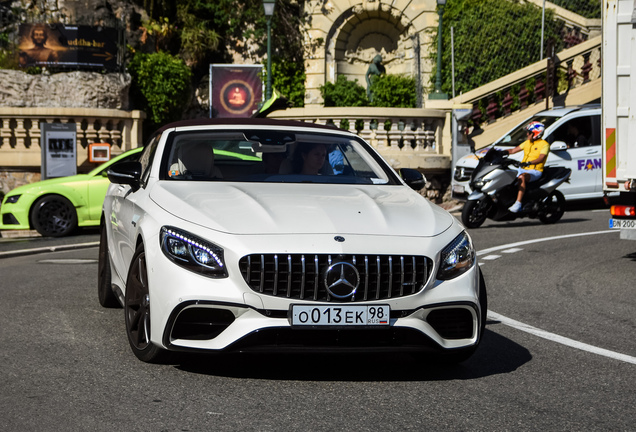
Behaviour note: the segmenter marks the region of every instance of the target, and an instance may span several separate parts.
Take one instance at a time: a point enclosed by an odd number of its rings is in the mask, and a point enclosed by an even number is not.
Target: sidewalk
[[[1,231],[0,246],[0,259],[4,258],[41,253],[94,247],[99,246],[99,234],[97,230],[81,231],[75,235],[60,238],[44,237],[40,236],[36,231],[9,231]]]

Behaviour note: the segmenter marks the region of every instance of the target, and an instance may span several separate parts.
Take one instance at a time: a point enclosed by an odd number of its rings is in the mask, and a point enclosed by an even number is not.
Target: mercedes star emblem
[[[325,286],[330,295],[339,299],[344,299],[354,295],[358,287],[360,280],[359,272],[353,264],[343,262],[339,262],[330,266],[325,273]]]

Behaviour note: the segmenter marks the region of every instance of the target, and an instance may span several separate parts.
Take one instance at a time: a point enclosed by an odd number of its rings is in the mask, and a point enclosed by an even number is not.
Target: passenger
[[[529,182],[537,180],[541,177],[545,162],[550,149],[549,143],[541,139],[545,130],[545,126],[541,123],[536,121],[529,124],[526,129],[528,139],[518,146],[513,149],[503,150],[509,154],[514,154],[524,150],[524,155],[520,169],[519,167],[517,177],[520,181],[518,189],[517,200],[508,210],[513,213],[518,213],[522,207],[522,199]]]
[[[169,176],[174,178],[203,179],[222,178],[222,175],[218,167],[214,166],[214,151],[211,145],[203,143],[198,143],[191,145],[184,145],[179,150],[178,162],[172,164],[169,171]]]
[[[283,161],[286,157],[286,153],[282,152],[262,153],[263,171],[266,174],[279,174],[280,168]]]
[[[327,153],[327,147],[323,144],[301,144],[296,148],[292,162],[292,172],[297,174],[312,175],[318,175],[320,174],[326,159]]]

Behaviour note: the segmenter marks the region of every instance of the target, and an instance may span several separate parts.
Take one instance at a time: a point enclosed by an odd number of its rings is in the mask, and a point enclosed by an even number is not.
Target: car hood
[[[63,185],[71,184],[84,181],[93,178],[87,174],[78,174],[78,175],[62,177],[44,180],[25,185],[20,186],[14,189],[12,189],[8,195],[24,194],[25,193],[32,192],[39,189],[48,189],[52,187]]]
[[[308,184],[270,184],[210,182],[171,182],[163,181],[155,184],[150,193],[150,198],[164,210],[181,219],[222,232],[237,234],[318,234],[327,233],[433,237],[447,229],[453,224],[453,216],[405,186],[371,186]]]

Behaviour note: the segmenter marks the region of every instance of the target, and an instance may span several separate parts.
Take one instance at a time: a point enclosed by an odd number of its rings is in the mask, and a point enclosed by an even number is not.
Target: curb
[[[25,249],[9,251],[0,252],[0,259],[5,258],[28,255],[48,252],[52,252],[87,248],[99,246],[99,242],[90,242],[88,243],[53,246],[38,248]]]

